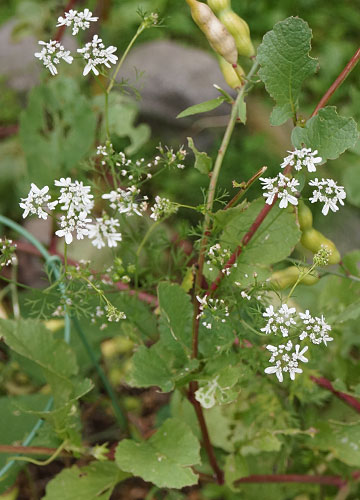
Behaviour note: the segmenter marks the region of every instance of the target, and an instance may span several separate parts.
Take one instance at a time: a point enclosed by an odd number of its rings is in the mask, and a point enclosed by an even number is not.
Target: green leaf
[[[52,79],[47,83],[34,88],[29,95],[28,107],[22,113],[20,117],[20,138],[28,166],[29,176],[41,185],[53,183],[53,179],[65,175],[87,155],[93,144],[96,124],[96,117],[87,99],[81,92],[79,85],[73,80],[69,78],[61,78]]]
[[[233,482],[236,480],[249,475],[249,468],[245,458],[238,454],[229,454],[226,458],[224,471],[225,473],[225,482],[229,487],[233,491],[238,491],[238,489],[233,487]]]
[[[8,320],[0,319],[0,335],[4,337],[6,344],[17,353],[37,364],[42,370],[47,381],[51,387],[53,397],[54,397],[55,406],[60,406],[90,390],[92,384],[87,380],[81,380],[74,378],[78,373],[78,368],[75,355],[69,346],[62,340],[55,340],[51,331],[47,330],[43,323],[32,319]]]
[[[94,462],[87,466],[80,468],[75,465],[70,468],[63,469],[58,475],[47,484],[46,489],[46,494],[42,500],[108,500],[116,484],[121,481],[127,478],[129,475],[120,471],[115,462],[106,461],[104,462]]]
[[[109,99],[109,130],[111,135],[115,135],[121,138],[128,138],[131,144],[124,149],[126,155],[131,155],[137,152],[143,145],[147,143],[151,135],[151,130],[149,126],[143,123],[138,125],[136,123],[138,112],[138,106],[136,102],[118,93],[111,93]],[[104,99],[103,95],[99,95],[94,98],[95,107],[98,113],[103,113],[104,107]],[[106,133],[104,128],[102,139],[104,142],[106,138]]]
[[[318,431],[313,438],[309,441],[309,445],[312,448],[329,451],[338,459],[350,466],[359,467],[360,465],[360,422],[349,423],[333,422],[320,422],[315,426]]]
[[[345,321],[357,319],[360,315],[360,299],[359,299],[357,300],[356,300],[351,304],[345,307],[345,308],[336,318],[336,322],[340,323],[344,323]]]
[[[158,293],[159,306],[161,317],[161,330],[169,335],[188,352],[191,353],[192,339],[192,331],[193,309],[189,295],[182,289],[180,285],[173,283],[164,282],[159,284]]]
[[[221,105],[226,99],[225,97],[219,96],[219,97],[191,106],[187,108],[179,114],[178,114],[176,118],[181,118],[200,113],[203,113],[215,109]]]
[[[262,43],[258,49],[257,59],[260,65],[259,76],[264,83],[267,91],[276,102],[276,106],[273,111],[270,120],[272,125],[280,125],[290,118],[295,118],[297,110],[301,87],[305,79],[312,75],[317,67],[317,61],[309,56],[312,33],[307,23],[300,18],[290,17],[285,20],[276,24],[273,29],[264,36]]]
[[[195,156],[195,162],[194,167],[200,172],[207,175],[211,170],[212,168],[212,158],[211,158],[204,152],[199,152],[195,146],[192,138],[188,136],[188,145],[189,147],[193,152]]]
[[[149,440],[139,443],[129,440],[122,440],[116,449],[115,460],[120,469],[140,477],[147,481],[151,482],[160,488],[174,488],[178,489],[196,484],[199,477],[191,470],[192,466],[200,463],[200,445],[190,428],[182,421],[175,419],[168,419]]]
[[[293,130],[291,139],[294,147],[299,148],[303,145],[317,151],[324,161],[328,159],[336,159],[347,149],[354,146],[359,136],[356,123],[353,119],[340,116],[337,114],[336,107],[329,106],[319,110],[318,114],[308,120],[304,128],[296,126]]]
[[[233,269],[229,278],[244,285],[253,284],[255,271],[259,281],[266,279],[269,274],[269,266],[278,262],[289,256],[300,238],[301,234],[296,222],[295,214],[276,206],[268,214],[253,237],[243,250],[237,261],[237,267]],[[263,198],[259,198],[251,203],[245,211],[241,209],[232,211],[229,221],[225,226],[221,239],[222,248],[234,251],[264,206]],[[210,273],[207,269],[206,274],[212,279],[216,278],[217,271]]]

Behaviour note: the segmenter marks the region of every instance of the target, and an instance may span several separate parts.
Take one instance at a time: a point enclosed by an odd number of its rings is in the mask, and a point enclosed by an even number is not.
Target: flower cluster
[[[117,49],[113,45],[106,48],[102,41],[102,39],[97,36],[99,35],[94,35],[92,41],[87,43],[83,48],[77,49],[77,53],[81,53],[86,63],[86,65],[83,72],[83,76],[86,76],[91,70],[96,76],[100,74],[97,66],[103,65],[108,68],[112,68],[110,64],[115,64],[118,58],[114,53]]]
[[[183,169],[186,167],[183,163],[186,157],[187,152],[182,145],[178,151],[174,152],[173,148],[170,148],[166,146],[164,148],[161,144],[156,148],[159,150],[160,156],[155,157],[154,165],[162,164],[171,167],[175,167],[179,169]]]
[[[316,164],[321,163],[323,158],[315,156],[319,153],[317,150],[313,151],[309,148],[303,148],[300,150],[296,149],[293,151],[288,151],[289,156],[285,157],[281,165],[281,168],[285,168],[289,165],[299,172],[303,167],[307,168],[308,172],[316,172]]]
[[[69,12],[65,12],[64,17],[59,16],[57,27],[64,26],[68,27],[72,26],[72,35],[76,35],[80,29],[84,30],[90,27],[90,22],[94,22],[98,21],[98,17],[93,17],[92,12],[87,9],[83,10],[85,11],[80,12],[71,9]]]
[[[293,195],[297,193],[297,187],[299,186],[299,182],[294,178],[291,179],[284,175],[280,173],[274,178],[260,178],[260,180],[263,185],[263,189],[267,191],[263,195],[266,199],[266,203],[271,205],[274,201],[276,195],[280,200],[279,208],[286,208],[289,203],[293,205],[298,205],[298,200],[296,196]]]
[[[135,215],[142,216],[147,208],[147,196],[143,196],[143,200],[137,200],[140,190],[135,186],[131,186],[125,189],[119,188],[113,190],[109,193],[102,194],[103,199],[109,200],[111,208],[119,213],[126,213],[127,216]]]
[[[177,211],[178,207],[176,204],[172,203],[169,199],[165,198],[161,198],[160,196],[155,196],[155,204],[151,208],[151,212],[150,218],[154,219],[155,222],[161,219],[169,216],[173,214]]]
[[[346,193],[343,186],[338,186],[334,180],[330,179],[321,179],[320,181],[318,178],[310,181],[309,185],[317,188],[314,190],[310,199],[311,203],[319,202],[324,203],[322,210],[323,215],[328,215],[329,209],[335,212],[339,209],[337,203],[344,205],[343,201],[346,197]]]
[[[56,67],[60,62],[62,60],[69,64],[71,64],[74,58],[70,55],[70,51],[65,50],[64,46],[60,42],[51,40],[49,42],[39,41],[38,43],[43,47],[40,52],[37,52],[33,55],[43,62],[44,65],[54,77],[58,72]]]
[[[96,218],[95,223],[87,225],[89,232],[88,234],[89,238],[93,240],[91,243],[99,249],[100,249],[106,246],[110,247],[116,247],[118,242],[122,242],[122,237],[121,233],[116,230],[119,226],[119,222],[117,219],[106,217],[102,217],[100,218]]]
[[[326,322],[324,317],[313,317],[308,310],[298,313],[295,307],[290,307],[286,304],[282,304],[276,311],[271,304],[263,313],[263,317],[267,319],[267,324],[260,330],[267,335],[279,335],[283,338],[294,337],[298,337],[298,343],[293,344],[293,341],[289,339],[286,344],[277,346],[271,345],[265,346],[271,353],[270,363],[274,363],[274,365],[266,368],[264,373],[271,374],[275,373],[279,381],[283,382],[283,372],[289,372],[291,380],[294,380],[296,373],[301,373],[302,369],[298,367],[299,361],[305,362],[309,361],[304,357],[304,353],[308,350],[308,346],[302,347],[300,343],[307,339],[313,344],[318,345],[322,343],[326,346],[333,338],[328,335],[331,330],[331,326]]]
[[[202,321],[202,325],[208,329],[212,329],[212,320],[219,321],[225,324],[226,319],[229,315],[229,311],[228,307],[223,299],[219,299],[209,298],[206,294],[203,298],[196,296],[197,299],[200,304],[199,307],[199,313],[196,319],[198,319],[207,317],[207,322],[206,320]],[[205,311],[207,311],[207,315]]]
[[[85,44],[85,46],[77,50],[83,57],[86,63],[83,73],[85,77],[91,70],[95,75],[99,75],[99,71],[97,67],[103,65],[111,69],[111,64],[115,64],[118,58],[114,53],[117,49],[113,46],[105,47],[98,35],[94,35],[92,41]],[[70,65],[73,61],[73,57],[68,49],[67,51],[60,42],[51,40],[49,42],[39,41],[38,43],[44,47],[40,52],[35,53],[35,57],[39,58],[54,77],[57,73],[57,66],[62,59]],[[63,26],[72,27],[72,35],[76,35],[80,29],[84,30],[90,27],[90,23],[98,20],[98,17],[94,17],[88,8],[83,11],[71,10],[65,13],[63,17],[59,17],[57,27]]]
[[[52,211],[59,201],[50,202],[51,196],[47,194],[49,190],[48,186],[43,187],[45,188],[40,189],[32,182],[31,188],[26,198],[21,198],[20,207],[24,209],[23,218],[26,218],[29,214],[36,215],[40,218],[46,220],[48,216],[48,212],[45,211],[46,209]]]
[[[206,264],[209,266],[209,270],[211,271],[215,268],[223,268],[223,267],[229,259],[231,255],[230,249],[222,248],[220,244],[216,242],[216,244],[210,247],[208,251]],[[232,267],[236,267],[235,265]]]
[[[16,249],[16,244],[13,244],[13,241],[9,239],[4,238],[0,238],[0,268],[10,265],[14,263],[14,259],[16,259],[14,253]]]

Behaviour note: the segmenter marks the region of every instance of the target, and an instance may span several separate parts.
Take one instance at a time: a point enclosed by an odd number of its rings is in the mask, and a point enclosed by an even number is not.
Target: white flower
[[[302,373],[302,369],[298,367],[300,361],[307,363],[308,359],[304,357],[304,353],[309,349],[306,345],[300,352],[300,346],[298,343],[295,347],[295,351],[293,351],[293,343],[289,340],[286,345],[272,346],[274,345],[267,345],[266,348],[271,352],[270,363],[276,363],[272,366],[269,366],[264,370],[266,374],[276,374],[279,382],[283,382],[283,373],[289,373],[291,380],[295,380],[296,373]]]
[[[49,42],[39,41],[38,43],[43,46],[42,50],[34,54],[38,59],[42,61],[44,65],[50,72],[54,77],[58,72],[56,66],[59,64],[61,59],[70,64],[71,64],[74,58],[70,55],[70,51],[66,51],[64,47],[58,41],[54,41],[50,40]]]
[[[61,209],[68,212],[67,217],[71,218],[74,214],[82,212],[89,213],[92,209],[94,205],[93,196],[90,192],[92,187],[88,186],[84,186],[83,182],[75,180],[74,183],[70,177],[67,178],[62,178],[54,181],[55,186],[60,187],[60,196],[58,200],[59,204],[62,204]]]
[[[88,9],[83,10],[85,11],[79,12],[75,10],[70,10],[69,12],[65,12],[65,17],[59,17],[57,27],[65,25],[65,26],[69,26],[73,25],[72,35],[76,35],[79,31],[80,27],[83,31],[84,30],[90,27],[90,22],[94,22],[98,20],[98,17],[93,17],[92,12]]]
[[[89,224],[91,221],[91,219],[87,218],[87,212],[81,212],[77,215],[67,216],[61,216],[59,224],[61,229],[58,230],[54,233],[59,237],[65,237],[65,242],[69,245],[73,240],[73,232],[76,231],[76,235],[77,239],[82,239],[89,234]]]
[[[323,343],[326,347],[328,342],[334,339],[327,334],[331,331],[331,326],[327,324],[323,315],[320,318],[311,316],[309,310],[306,310],[305,313],[298,313],[303,323],[303,328],[299,336],[300,340],[303,340],[308,337],[312,343],[317,345]]]
[[[121,233],[117,232],[117,228],[119,225],[119,221],[113,218],[96,218],[95,224],[89,224],[88,228],[89,232],[88,234],[89,238],[93,240],[91,243],[99,249],[106,246],[111,247],[116,247],[118,242],[122,241],[122,237]]]
[[[43,209],[53,210],[58,202],[56,201],[48,203],[52,196],[47,194],[49,190],[48,185],[40,189],[32,182],[30,192],[26,198],[21,198],[21,203],[19,203],[20,207],[24,209],[23,218],[26,218],[30,213],[35,214],[40,218],[46,220],[49,214]]]
[[[77,52],[81,53],[87,64],[84,69],[83,74],[85,77],[91,70],[95,75],[99,75],[99,70],[98,72],[97,66],[102,64],[109,68],[111,67],[110,64],[115,64],[118,58],[114,53],[118,49],[113,46],[105,47],[98,35],[94,35],[92,41],[87,43],[83,48],[77,49]]]
[[[310,199],[311,203],[319,202],[324,203],[322,210],[323,215],[327,215],[330,209],[335,213],[339,208],[336,203],[344,204],[343,200],[346,198],[346,193],[343,186],[338,186],[334,180],[330,179],[321,179],[320,181],[318,178],[309,182],[309,185],[318,188],[313,191],[312,196]]]
[[[289,333],[289,329],[296,326],[296,322],[294,318],[296,314],[296,308],[289,308],[285,303],[278,309],[277,313],[274,309],[272,305],[268,307],[264,313],[262,317],[269,318],[265,327],[261,328],[261,331],[268,335],[272,333],[275,334],[280,333],[284,337],[288,337]]]
[[[290,193],[297,193],[297,186],[299,186],[299,182],[295,179],[290,179],[286,176],[280,173],[274,178],[260,178],[261,183],[263,184],[262,188],[267,191],[263,195],[266,200],[266,204],[272,205],[276,195],[280,200],[279,208],[286,208],[289,203],[296,205],[298,204],[298,199]]]
[[[169,199],[165,198],[161,198],[160,196],[156,196],[155,199],[155,203],[151,208],[151,213],[150,218],[153,218],[155,222],[156,221],[160,219],[168,216],[176,212],[178,208],[175,204],[171,203]]]
[[[110,202],[110,207],[120,213],[125,213],[129,216],[134,215],[142,216],[144,211],[147,209],[147,204],[145,200],[139,203],[135,201],[137,196],[141,191],[134,186],[132,186],[125,189],[117,188],[117,191],[114,190],[109,193],[101,195],[103,199],[108,199]]]
[[[288,151],[289,155],[283,161],[280,168],[284,168],[289,165],[293,167],[298,171],[302,170],[303,167],[307,168],[309,172],[316,172],[316,164],[321,163],[323,158],[314,156],[319,153],[317,150],[313,151],[309,148],[303,148],[300,150],[296,149],[293,151]]]

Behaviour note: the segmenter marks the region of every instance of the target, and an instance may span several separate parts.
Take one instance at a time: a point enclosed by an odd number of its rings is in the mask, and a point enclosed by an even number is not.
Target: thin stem
[[[346,78],[354,68],[358,62],[360,58],[360,46],[342,71],[320,100],[316,107],[311,115],[311,117],[315,116],[321,108],[325,106],[337,89],[339,88]]]
[[[11,274],[11,281],[10,286],[11,290],[12,304],[14,318],[18,320],[20,317],[20,309],[18,297],[17,282],[18,261],[16,257],[14,255],[13,260]]]
[[[260,170],[253,175],[247,182],[242,183],[241,187],[239,191],[228,203],[224,208],[225,211],[229,208],[230,208],[236,204],[244,195],[255,181],[267,170],[267,166],[263,166]]]
[[[307,276],[316,268],[316,265],[314,263],[308,270],[304,272],[305,271],[300,272],[300,273],[296,281],[292,287],[287,297],[286,302],[288,302],[294,291],[299,283]]]
[[[327,378],[321,377],[310,376],[311,380],[321,387],[333,393],[336,397],[340,399],[357,412],[360,413],[360,402],[352,396],[343,392],[335,390],[332,384]]]
[[[163,220],[158,220],[150,226],[143,238],[137,249],[136,254],[136,255],[138,258],[144,245],[153,231],[162,221]]]
[[[16,456],[11,458],[12,460],[19,461],[27,462],[40,466],[45,466],[49,464],[55,460],[61,453],[64,449],[68,443],[66,439],[55,451],[49,458],[43,461],[41,461],[31,458],[32,457]]]
[[[272,475],[251,475],[234,481],[234,486],[239,485],[243,483],[307,483],[329,485],[338,487],[342,487],[346,484],[346,480],[339,476],[331,476],[311,475],[289,474],[283,474],[285,475],[277,474]]]
[[[110,136],[109,119],[109,94],[106,90],[104,94],[105,98],[105,125],[106,135],[109,140],[110,140]]]
[[[115,82],[116,77],[121,67],[129,52],[139,35],[143,32],[146,27],[146,25],[143,21],[139,27],[137,31],[124,52],[111,78],[108,86],[106,90],[106,94],[109,94],[112,89]]]
[[[66,242],[64,240],[64,264],[65,278],[67,275],[67,271],[68,265],[67,254],[68,246]]]

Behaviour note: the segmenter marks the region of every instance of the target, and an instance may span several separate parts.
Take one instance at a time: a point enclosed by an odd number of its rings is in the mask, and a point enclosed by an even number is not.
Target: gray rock
[[[134,86],[140,91],[142,98],[140,105],[140,111],[144,114],[162,121],[173,123],[178,113],[190,106],[216,97],[220,94],[212,85],[217,84],[229,91],[217,63],[216,57],[205,51],[184,46],[176,42],[167,40],[160,40],[145,43],[134,49],[125,61],[124,65],[117,78],[118,83],[124,79]],[[229,109],[220,107],[211,114],[227,114]],[[178,125],[182,126],[180,122],[188,124],[187,120],[179,120]],[[136,80],[136,73],[143,73],[140,78]]]

